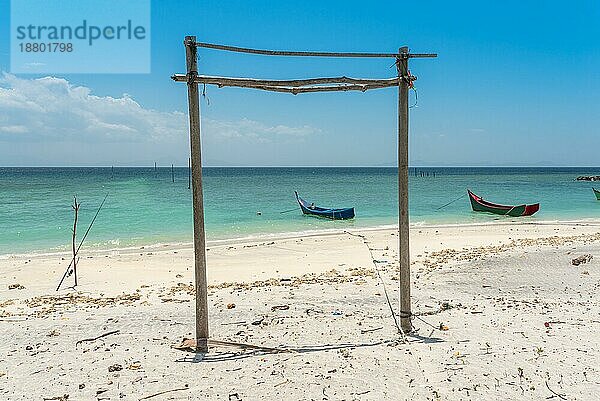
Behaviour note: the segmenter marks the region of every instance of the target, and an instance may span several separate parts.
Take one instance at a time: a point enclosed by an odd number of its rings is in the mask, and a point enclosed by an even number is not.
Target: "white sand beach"
[[[0,399],[5,400],[383,400],[595,400],[600,399],[600,319],[597,292],[600,282],[600,222],[539,224],[512,222],[501,224],[411,228],[413,331],[404,339],[396,330],[385,296],[385,289],[398,310],[397,233],[392,229],[366,230],[281,239],[208,245],[208,271],[211,343],[210,352],[204,356],[172,348],[194,332],[193,252],[189,246],[165,245],[132,249],[92,252],[83,250],[78,266],[79,287],[55,292],[55,287],[69,261],[69,254],[6,257],[0,260]],[[571,259],[588,254],[594,257],[586,263],[572,266]]]

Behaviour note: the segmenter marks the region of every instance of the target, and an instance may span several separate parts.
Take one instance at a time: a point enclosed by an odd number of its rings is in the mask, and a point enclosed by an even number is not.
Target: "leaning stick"
[[[101,338],[114,334],[119,333],[119,330],[115,330],[113,331],[112,331],[105,333],[93,338],[84,339],[77,341],[75,345],[76,347],[81,343],[85,342],[94,341]]]
[[[186,385],[187,386],[183,388],[179,388],[168,390],[167,390],[160,392],[147,396],[141,398],[138,400],[144,400],[155,397],[159,395],[160,395],[171,392],[187,390],[190,388]]]
[[[545,381],[546,386],[551,393],[563,400],[564,400],[568,399],[563,395],[556,392],[549,387],[548,381]],[[551,398],[550,396],[549,398]]]

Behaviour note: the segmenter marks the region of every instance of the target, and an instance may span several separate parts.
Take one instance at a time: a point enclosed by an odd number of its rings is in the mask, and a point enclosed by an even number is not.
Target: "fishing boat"
[[[528,205],[525,204],[521,205],[513,206],[501,205],[486,201],[482,198],[476,195],[469,190],[468,193],[473,211],[480,212],[486,212],[514,217],[526,216],[530,216],[537,212],[540,207],[539,203]]]
[[[312,203],[306,201],[299,197],[297,191],[295,191],[295,195],[303,214],[326,218],[335,220],[342,219],[351,219],[355,217],[354,208],[325,208],[316,206]]]
[[[592,188],[597,199],[598,200],[600,200],[600,191],[595,189],[596,188]]]

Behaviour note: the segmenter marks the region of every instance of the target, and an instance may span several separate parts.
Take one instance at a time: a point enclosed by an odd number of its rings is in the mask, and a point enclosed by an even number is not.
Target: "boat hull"
[[[599,191],[594,188],[592,188],[597,199],[598,200],[600,200],[600,191]]]
[[[528,205],[522,205],[512,206],[496,204],[485,200],[468,190],[469,197],[473,211],[478,212],[484,212],[514,217],[530,216],[536,213],[540,207],[539,203]]]
[[[297,192],[295,192],[296,198],[303,214],[307,215],[335,220],[342,220],[351,219],[355,217],[354,208],[324,208],[313,206],[312,208],[310,203],[300,198]]]

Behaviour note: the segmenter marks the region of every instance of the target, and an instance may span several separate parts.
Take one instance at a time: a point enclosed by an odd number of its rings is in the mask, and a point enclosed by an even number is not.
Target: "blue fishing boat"
[[[316,206],[312,203],[306,201],[299,197],[298,193],[295,190],[295,195],[303,214],[326,218],[335,220],[342,219],[351,219],[355,217],[354,208],[325,208]]]

